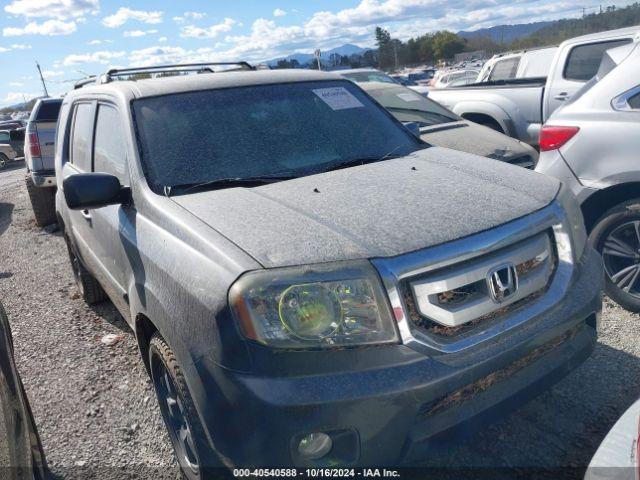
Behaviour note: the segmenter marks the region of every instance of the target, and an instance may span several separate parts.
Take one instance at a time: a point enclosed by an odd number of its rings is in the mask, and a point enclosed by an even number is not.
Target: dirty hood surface
[[[449,148],[501,160],[508,161],[527,155],[537,161],[538,154],[535,150],[508,136],[484,126],[467,121],[461,121],[441,126],[437,125],[430,128],[421,130],[421,138],[428,143],[437,146]]]
[[[266,267],[273,267],[365,258],[393,256],[451,241],[503,224],[545,207],[555,198],[559,187],[557,180],[509,164],[443,148],[431,147],[408,156],[252,188],[233,188],[203,192],[173,197],[174,201],[229,239]]]

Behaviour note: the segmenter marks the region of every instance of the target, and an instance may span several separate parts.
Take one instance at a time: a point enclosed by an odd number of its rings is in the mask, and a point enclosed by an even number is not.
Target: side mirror
[[[119,179],[112,175],[104,173],[83,173],[81,174],[72,174],[63,180],[63,187],[64,195],[68,208],[75,210],[94,209],[110,205],[128,203],[130,200],[130,188],[121,186]]]
[[[420,133],[420,127],[419,123],[415,122],[403,122],[404,126],[412,133],[417,137],[420,138],[421,134]]]

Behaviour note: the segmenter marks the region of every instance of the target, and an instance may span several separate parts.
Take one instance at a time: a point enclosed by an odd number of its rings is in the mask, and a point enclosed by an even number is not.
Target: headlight
[[[263,344],[278,348],[322,348],[398,342],[397,332],[385,294],[375,269],[367,261],[324,265],[262,270],[244,274],[232,287],[229,294],[229,304],[244,336]]]
[[[563,184],[560,189],[557,199],[565,211],[570,229],[570,234],[572,238],[572,245],[574,253],[574,258],[577,262],[582,256],[587,238],[583,215],[579,205],[575,197],[568,187]]]

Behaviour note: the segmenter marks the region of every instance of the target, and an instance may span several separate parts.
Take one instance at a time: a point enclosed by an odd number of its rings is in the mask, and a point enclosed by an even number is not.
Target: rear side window
[[[608,50],[631,42],[631,39],[623,39],[577,46],[572,49],[567,58],[564,71],[564,78],[568,80],[581,81],[587,81],[597,74],[604,53]]]
[[[101,104],[98,108],[94,146],[94,171],[99,172],[108,173],[117,176],[122,184],[127,184],[128,180],[126,160],[126,150],[118,111],[112,106]]]
[[[491,81],[502,80],[506,80],[515,78],[518,67],[520,61],[520,57],[516,57],[514,58],[502,60],[497,62],[491,72],[489,79]]]
[[[636,110],[640,110],[640,93],[638,93],[628,99],[628,103],[631,108]]]
[[[0,143],[5,143],[9,142],[10,138],[9,134],[10,133],[2,131],[4,132],[0,132]]]
[[[86,103],[82,103],[75,106],[72,136],[71,141],[71,162],[80,170],[84,172],[91,172],[91,146],[93,134],[94,120],[94,108],[92,104]]]
[[[57,121],[59,114],[62,101],[58,101],[46,102],[41,103],[37,113],[35,121]]]

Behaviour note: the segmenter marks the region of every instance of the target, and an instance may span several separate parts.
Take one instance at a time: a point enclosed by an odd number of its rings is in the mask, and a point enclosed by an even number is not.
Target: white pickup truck
[[[428,96],[464,118],[487,126],[533,145],[537,145],[540,128],[553,111],[565,102],[596,74],[602,57],[605,51],[632,41],[640,32],[640,26],[581,36],[565,41],[559,47],[552,62],[547,77],[527,78],[494,81],[441,89],[432,89]]]

